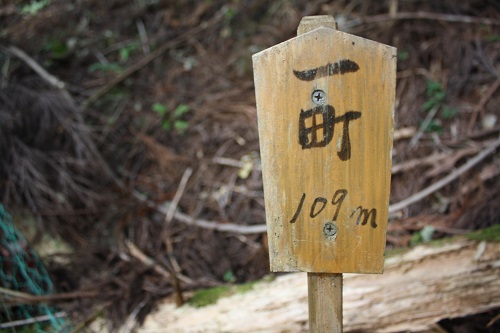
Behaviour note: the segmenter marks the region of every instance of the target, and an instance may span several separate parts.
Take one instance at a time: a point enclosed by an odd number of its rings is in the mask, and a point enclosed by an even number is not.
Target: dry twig
[[[64,312],[58,312],[52,315],[48,315],[38,316],[26,319],[21,320],[17,320],[4,323],[0,323],[0,329],[14,328],[15,327],[33,324],[52,320],[54,318],[63,318],[67,316],[68,315]]]
[[[161,266],[153,259],[149,257],[140,250],[135,244],[128,240],[126,240],[125,243],[131,255],[143,263],[146,267],[153,267],[154,271],[166,278],[171,280],[171,274],[165,269]],[[191,279],[182,275],[179,275],[179,279],[188,284],[192,284],[193,282]]]
[[[184,173],[178,188],[170,205],[167,213],[165,217],[165,223],[164,228],[162,234],[162,239],[164,240],[167,250],[168,261],[172,267],[172,284],[174,288],[176,297],[176,303],[179,307],[184,304],[184,300],[181,289],[180,285],[179,280],[182,276],[181,273],[181,269],[174,255],[174,248],[172,239],[169,228],[178,205],[181,198],[185,190],[186,184],[193,172],[191,168],[187,168]]]
[[[53,87],[60,89],[65,89],[66,85],[63,81],[60,80],[56,77],[49,73],[33,59],[27,54],[22,50],[12,45],[8,47],[8,51],[23,61],[34,71],[45,81]]]
[[[365,24],[376,23],[382,23],[394,20],[404,20],[413,19],[426,20],[441,21],[470,24],[493,25],[500,25],[500,21],[498,20],[479,17],[460,15],[447,14],[427,12],[401,12],[393,14],[384,14],[357,18],[348,22],[340,28],[341,30],[345,30]]]
[[[483,96],[478,104],[474,109],[468,124],[468,128],[467,129],[468,133],[471,133],[475,125],[477,120],[478,114],[482,112],[486,104],[500,86],[500,79],[497,79],[490,87],[484,96]]]
[[[8,299],[6,300],[6,304],[14,305],[19,304],[32,304],[39,303],[60,301],[65,300],[71,300],[81,298],[91,298],[98,297],[102,296],[102,291],[96,290],[85,290],[73,292],[55,294],[43,295],[34,295],[27,293],[12,290],[0,287],[0,293],[8,296]]]
[[[457,169],[452,172],[447,176],[442,179],[419,192],[400,202],[389,206],[389,215],[392,215],[397,212],[423,199],[429,195],[437,191],[445,186],[469,170],[495,151],[500,145],[500,139],[498,139],[466,163]]]
[[[418,142],[420,138],[431,122],[439,109],[439,106],[434,106],[429,112],[419,128],[419,129],[415,135],[410,142],[407,149],[410,149],[414,147]]]

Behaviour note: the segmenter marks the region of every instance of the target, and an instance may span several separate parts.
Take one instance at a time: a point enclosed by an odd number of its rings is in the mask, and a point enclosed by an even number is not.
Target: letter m
[[[370,223],[373,228],[377,228],[376,219],[377,210],[374,208],[370,210],[366,209],[361,206],[358,206],[350,216],[354,216],[359,210],[359,213],[356,224],[359,225],[361,221],[362,226],[367,224],[369,219],[371,218]]]

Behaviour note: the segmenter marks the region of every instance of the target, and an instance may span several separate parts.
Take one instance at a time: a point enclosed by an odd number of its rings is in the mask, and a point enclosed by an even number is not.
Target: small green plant
[[[60,59],[64,58],[69,54],[70,50],[70,49],[66,43],[60,40],[51,40],[43,45],[41,50],[50,54],[51,58],[56,59]]]
[[[457,109],[445,105],[446,95],[446,90],[440,83],[429,79],[426,86],[426,95],[427,99],[421,107],[422,111],[428,112],[425,120],[421,124],[424,128],[425,132],[434,132],[439,134],[443,133],[442,118],[447,120],[452,119],[459,113]],[[441,119],[437,119],[433,119],[440,110],[441,112]]]
[[[21,9],[21,14],[25,15],[29,14],[32,15],[36,15],[39,11],[43,9],[49,4],[49,0],[42,0],[36,1],[32,0],[29,4],[24,5]]]
[[[226,271],[223,276],[223,280],[227,283],[232,283],[236,282],[237,279],[233,272],[230,270],[228,271]]]
[[[403,49],[397,53],[398,60],[403,61],[408,60],[410,56],[410,52],[406,49]]]
[[[152,106],[152,110],[160,116],[162,121],[161,124],[162,128],[166,131],[173,129],[175,129],[178,133],[183,134],[187,129],[189,125],[186,120],[182,119],[184,115],[188,113],[190,110],[189,106],[185,104],[180,104],[175,108],[173,112],[168,112],[167,106],[161,103],[154,103]]]
[[[153,111],[161,116],[165,116],[168,109],[167,108],[164,104],[160,103],[155,103],[152,105],[152,109]]]
[[[456,117],[458,113],[458,110],[455,108],[449,107],[444,105],[442,113],[442,117],[445,119],[452,119]]]
[[[127,45],[123,47],[119,50],[119,54],[120,62],[125,62],[129,59],[131,54],[136,50],[139,48],[139,43],[135,42],[132,42]]]
[[[421,230],[413,235],[409,243],[413,246],[423,243],[427,243],[431,241],[433,237],[435,230],[436,229],[432,226],[427,225]]]
[[[431,80],[427,81],[426,92],[427,100],[422,106],[422,111],[429,111],[436,107],[440,107],[444,102],[446,95],[445,91],[442,85],[438,82]]]

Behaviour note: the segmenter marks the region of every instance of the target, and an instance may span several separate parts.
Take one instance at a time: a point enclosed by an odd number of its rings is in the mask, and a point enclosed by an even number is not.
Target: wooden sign
[[[300,271],[324,273],[381,273],[383,268],[391,173],[391,159],[395,86],[396,54],[395,48],[335,30],[335,23],[330,16],[330,20],[305,18],[299,28],[299,36],[253,55],[254,72],[263,173],[265,202],[271,267],[271,271]]]

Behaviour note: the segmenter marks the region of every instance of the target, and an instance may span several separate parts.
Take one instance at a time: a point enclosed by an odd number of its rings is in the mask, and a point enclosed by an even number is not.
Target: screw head
[[[338,229],[336,225],[330,222],[326,222],[328,223],[325,223],[323,230],[324,235],[330,237],[334,237],[337,235]]]
[[[322,90],[316,89],[318,90],[314,90],[311,96],[313,103],[317,104],[318,105],[322,105],[326,103],[326,93]]]

